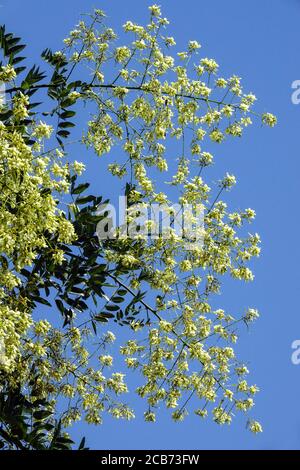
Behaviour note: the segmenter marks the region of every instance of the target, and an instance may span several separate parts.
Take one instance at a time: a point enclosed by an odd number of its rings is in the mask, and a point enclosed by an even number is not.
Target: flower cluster
[[[236,356],[234,345],[238,339],[237,326],[253,322],[259,315],[256,309],[246,307],[245,313],[234,316],[215,306],[215,295],[221,293],[222,275],[244,281],[252,281],[254,276],[248,262],[260,254],[260,237],[255,233],[246,233],[244,228],[256,218],[254,209],[231,211],[221,197],[236,184],[235,176],[228,173],[216,184],[209,184],[205,176],[206,168],[215,162],[213,149],[228,137],[241,137],[256,115],[252,108],[256,99],[255,94],[244,92],[240,78],[235,75],[225,78],[219,75],[219,65],[213,58],[197,57],[201,46],[197,41],[189,41],[185,50],[176,54],[169,53],[176,40],[164,33],[168,20],[162,16],[160,6],[152,5],[150,9],[150,21],[145,27],[127,20],[123,29],[129,38],[127,45],[116,43],[116,33],[104,24],[104,13],[97,9],[89,22],[81,21],[65,40],[65,49],[56,53],[55,58],[64,58],[73,70],[88,69],[92,74],[91,80],[70,93],[68,99],[75,105],[78,98],[93,110],[81,142],[100,156],[110,153],[119,156],[117,161],[109,161],[109,172],[126,181],[126,193],[129,203],[162,204],[170,220],[174,215],[169,195],[177,193],[180,207],[189,204],[192,208],[188,222],[195,227],[200,207],[203,214],[203,227],[179,234],[170,222],[164,233],[149,240],[122,238],[101,245],[106,262],[120,271],[123,280],[114,279],[117,289],[121,286],[133,299],[126,310],[130,337],[120,349],[127,368],[140,373],[142,381],[136,392],[147,401],[146,421],[155,422],[157,407],[162,404],[169,408],[175,421],[183,420],[191,408],[197,416],[204,418],[210,413],[216,424],[230,424],[236,411],[248,413],[254,405],[253,397],[259,389],[244,379],[249,370]],[[90,315],[76,320],[63,332],[46,321],[33,322],[25,298],[13,305],[8,293],[19,284],[19,271],[32,263],[41,249],[49,246],[49,233],[65,245],[74,241],[74,229],[55,197],[68,192],[70,171],[81,174],[85,166],[79,162],[68,163],[62,150],[45,151],[45,141],[51,138],[52,127],[43,121],[33,122],[23,136],[20,123],[29,115],[29,97],[18,91],[10,104],[12,116],[11,127],[0,126],[0,235],[1,261],[0,338],[4,338],[5,354],[1,366],[13,384],[16,375],[23,386],[30,380],[33,363],[38,377],[35,386],[35,397],[55,400],[59,394],[69,399],[63,414],[63,425],[69,425],[83,416],[88,423],[101,424],[104,411],[117,418],[132,419],[135,413],[118,398],[128,391],[124,374],[114,370],[114,356],[107,351],[114,341],[114,334],[109,332],[100,339],[95,352],[91,346],[92,322]],[[0,80],[7,82],[16,78],[13,68],[7,66],[0,69]],[[52,254],[53,263],[63,267],[65,250],[54,248]],[[262,122],[272,128],[276,123],[275,116],[265,112],[261,117]],[[150,306],[141,290],[155,291],[155,304]],[[250,419],[249,428],[254,434],[262,431],[261,424]],[[203,243],[189,248],[195,235],[201,235]],[[164,183],[156,182],[155,170],[165,175]],[[148,223],[148,232],[157,230],[156,224]],[[97,366],[92,360],[97,352]],[[35,143],[28,145],[29,136]]]
[[[139,272],[128,276],[132,288],[139,289],[146,279],[151,288],[157,292],[157,304],[151,309],[144,305],[147,315],[152,314],[146,343],[129,340],[120,352],[126,356],[126,366],[140,370],[146,381],[138,390],[138,394],[147,399],[150,410],[145,413],[146,421],[155,421],[155,409],[161,401],[174,410],[173,420],[181,420],[187,415],[187,403],[203,401],[203,408],[196,406],[195,413],[203,417],[207,415],[210,403],[213,419],[220,424],[231,422],[234,411],[249,411],[254,403],[252,397],[257,388],[241,381],[235,386],[233,376],[243,376],[244,368],[235,356],[232,345],[237,341],[236,324],[250,323],[258,317],[258,312],[251,308],[238,318],[228,315],[221,309],[214,310],[211,297],[221,292],[221,276],[228,274],[235,279],[250,281],[255,278],[247,262],[260,254],[260,239],[257,234],[239,235],[238,230],[255,218],[255,211],[251,209],[229,212],[225,202],[220,199],[222,192],[231,189],[236,183],[235,176],[227,173],[218,183],[217,196],[203,178],[203,170],[215,161],[211,151],[211,142],[221,144],[227,136],[241,137],[245,128],[252,123],[251,116],[257,114],[251,109],[257,99],[253,93],[245,93],[239,77],[235,75],[227,78],[218,77],[219,65],[214,59],[197,57],[201,45],[196,41],[190,41],[186,50],[174,56],[169,51],[176,41],[162,32],[168,22],[157,5],[152,5],[150,9],[150,22],[145,27],[129,21],[124,24],[124,32],[134,36],[131,44],[114,46],[115,33],[101,22],[101,32],[91,31],[86,23],[80,23],[75,35],[73,31],[65,42],[70,49],[81,46],[84,52],[76,60],[95,68],[93,86],[82,92],[81,99],[96,103],[98,111],[88,125],[88,129],[83,141],[100,156],[112,151],[114,146],[118,147],[118,162],[109,163],[108,169],[113,175],[134,181],[135,185],[128,195],[129,200],[163,204],[168,207],[169,195],[156,189],[152,167],[168,175],[169,184],[178,189],[180,204],[190,204],[195,209],[201,205],[204,215],[203,245],[190,251],[186,249],[185,240],[169,227],[168,237],[156,237],[147,244],[140,241],[136,245],[121,239],[111,247],[106,247],[105,255],[108,261]],[[169,171],[169,147],[174,139],[180,142],[175,174]],[[272,127],[277,123],[274,115],[266,113],[261,116],[262,123]],[[112,71],[106,71],[108,57],[114,57],[117,70],[111,81]],[[135,335],[140,329],[141,323],[135,321],[130,324]],[[253,421],[249,428],[254,432],[262,431],[260,425]],[[112,361],[105,357],[101,360],[110,365]],[[148,230],[155,228],[149,221]],[[123,161],[119,150],[123,148]],[[190,222],[196,221],[191,214]]]
[[[93,86],[81,92],[81,99],[96,103],[98,111],[90,122],[83,142],[100,156],[112,151],[118,145],[118,161],[107,166],[112,174],[136,182],[128,196],[129,200],[163,204],[168,208],[169,194],[157,190],[152,175],[152,166],[168,175],[169,183],[179,190],[179,204],[191,204],[195,210],[200,204],[204,211],[203,245],[190,251],[186,249],[185,242],[173,229],[169,229],[168,237],[157,237],[147,244],[140,241],[135,245],[122,239],[111,247],[106,247],[105,255],[108,261],[141,273],[128,275],[131,288],[139,289],[146,278],[151,288],[157,291],[157,304],[152,309],[152,317],[146,346],[130,339],[122,349],[128,367],[140,370],[147,382],[137,390],[140,395],[146,398],[151,409],[144,414],[147,421],[155,421],[154,409],[161,401],[174,410],[172,417],[180,421],[187,415],[187,403],[196,399],[204,401],[203,408],[196,407],[195,413],[203,417],[207,415],[210,402],[215,404],[212,410],[213,419],[220,424],[231,422],[234,410],[249,411],[254,404],[251,396],[254,389],[243,381],[230,389],[228,382],[235,374],[239,377],[245,371],[236,358],[232,346],[237,340],[236,323],[249,323],[258,317],[258,312],[251,308],[237,319],[220,309],[213,310],[211,296],[220,293],[222,276],[228,273],[235,279],[250,281],[255,277],[247,264],[260,253],[258,234],[239,235],[238,230],[256,217],[253,209],[229,212],[226,203],[220,199],[222,192],[231,189],[236,183],[235,176],[227,173],[219,182],[217,193],[203,180],[203,170],[214,162],[210,141],[205,146],[205,137],[219,145],[227,136],[241,137],[245,128],[251,124],[252,108],[256,100],[254,93],[245,93],[239,77],[235,75],[227,78],[218,77],[219,65],[213,58],[196,58],[200,48],[198,41],[190,41],[186,50],[174,56],[169,53],[170,47],[175,45],[175,39],[162,33],[168,22],[157,5],[152,5],[150,9],[150,23],[144,27],[128,20],[124,25],[124,31],[135,36],[130,44],[114,46],[115,33],[104,25],[96,14],[92,19],[101,25],[100,33],[82,21],[65,42],[70,49],[82,47],[83,52],[75,60],[95,69]],[[168,147],[173,139],[180,142],[176,172],[170,175]],[[271,127],[276,124],[276,117],[266,112],[261,118],[263,123]],[[108,57],[113,57],[117,68],[115,77],[111,80],[112,70],[106,71]],[[134,333],[140,329],[141,323],[134,321],[131,326]],[[262,431],[259,424],[253,424],[248,427],[254,432]],[[111,366],[111,359],[104,356],[101,360]],[[150,222],[147,229],[156,228]],[[123,161],[119,150],[123,147]],[[196,222],[191,214],[189,222]],[[144,305],[148,316],[150,309]],[[212,341],[225,344],[217,346]]]
[[[27,144],[28,137],[23,136],[19,131],[18,125],[6,127],[2,122],[0,128],[0,183],[1,187],[0,206],[0,218],[1,222],[0,231],[0,249],[3,256],[0,271],[1,288],[11,289],[18,284],[18,273],[24,266],[30,266],[41,248],[47,246],[48,241],[47,233],[56,235],[64,243],[69,243],[74,237],[74,229],[71,223],[67,221],[63,213],[57,206],[55,194],[69,192],[68,178],[69,174],[68,166],[60,161],[53,162],[58,159],[55,151],[42,157],[39,156],[44,140],[50,137],[52,129],[46,124],[41,122],[33,126],[31,136],[38,139],[32,147]],[[13,99],[12,108],[14,115],[20,119],[25,117],[27,111],[28,97],[23,95],[16,95],[18,99]],[[58,261],[62,258],[56,254]],[[46,187],[48,191],[43,191]]]

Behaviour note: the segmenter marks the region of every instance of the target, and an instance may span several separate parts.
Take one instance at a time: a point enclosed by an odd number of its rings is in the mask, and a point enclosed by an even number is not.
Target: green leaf
[[[75,124],[71,122],[65,121],[67,122],[60,122],[58,126],[60,128],[68,128],[75,127]]]
[[[93,202],[95,200],[95,196],[89,195],[91,196],[80,197],[82,198],[77,198],[75,202],[76,204],[81,205],[85,204],[89,202]]]
[[[72,117],[76,115],[76,112],[74,111],[68,110],[66,111],[65,111],[59,114],[59,118],[60,117],[63,119],[67,119]]]
[[[115,305],[107,305],[106,308],[108,311],[117,311],[119,310],[119,306]]]
[[[101,315],[106,318],[114,318],[114,314],[107,312],[103,312],[99,315]]]
[[[78,450],[83,450],[85,447],[85,437],[83,437],[79,445]]]
[[[124,298],[119,296],[115,296],[111,298],[111,302],[118,303],[122,303],[124,300]]]
[[[125,289],[119,289],[117,292],[117,294],[121,296],[125,296],[126,295],[128,291]]]
[[[63,315],[65,311],[65,308],[63,302],[59,299],[55,299],[55,302],[59,310]]]
[[[44,305],[50,306],[50,307],[52,306],[50,302],[49,302],[45,299],[41,297],[32,295],[31,294],[30,298],[32,301],[40,303]]]
[[[41,421],[47,418],[53,414],[51,411],[45,410],[40,410],[33,413],[33,416],[36,420]]]
[[[97,321],[101,321],[99,322],[107,323],[108,321],[108,319],[100,315],[97,315],[93,318]]]
[[[66,138],[70,135],[70,132],[66,130],[61,130],[57,132],[57,135],[61,137]]]
[[[86,190],[90,185],[89,183],[85,183],[81,184],[72,190],[71,194],[80,194]]]

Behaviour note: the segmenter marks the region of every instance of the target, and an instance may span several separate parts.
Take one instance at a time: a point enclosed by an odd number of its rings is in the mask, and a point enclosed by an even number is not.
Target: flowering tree
[[[34,66],[28,71],[22,64],[20,39],[0,29],[0,44],[3,55],[0,77],[6,88],[6,99],[0,110],[0,148],[1,220],[0,297],[1,395],[0,406],[2,447],[67,449],[73,443],[62,430],[83,417],[89,423],[100,424],[106,411],[116,418],[134,419],[134,412],[123,397],[127,390],[125,368],[131,369],[141,378],[136,393],[145,399],[145,420],[154,422],[160,406],[170,407],[174,421],[183,420],[190,410],[203,419],[209,413],[218,424],[230,424],[235,411],[250,413],[258,388],[245,380],[248,369],[234,354],[238,325],[248,325],[259,316],[256,309],[245,306],[245,311],[233,317],[217,305],[213,295],[220,293],[222,276],[229,276],[242,281],[253,281],[253,275],[248,265],[250,259],[259,255],[259,237],[256,233],[243,235],[243,227],[255,218],[255,210],[230,211],[220,197],[236,183],[234,175],[227,174],[212,188],[204,180],[206,169],[215,162],[211,149],[228,138],[240,137],[253,116],[272,128],[277,120],[270,112],[260,115],[251,110],[256,98],[252,93],[244,93],[239,76],[220,77],[216,60],[198,57],[200,43],[189,41],[186,51],[172,54],[175,40],[166,33],[168,22],[154,4],[150,9],[150,21],[145,27],[129,21],[122,26],[129,39],[125,45],[119,44],[115,32],[106,26],[104,12],[96,10],[70,33],[62,50],[54,53],[48,49],[41,54],[51,69],[47,74]],[[197,223],[197,207],[203,211],[202,243],[191,246],[190,234],[178,234],[171,223],[162,233],[152,219],[146,223],[147,239],[142,233],[123,237],[119,227],[112,238],[97,240],[97,223],[106,223],[106,213],[96,210],[108,202],[100,196],[84,194],[90,184],[77,181],[84,170],[84,164],[73,160],[72,153],[79,144],[91,149],[104,160],[110,153],[108,171],[120,179],[120,195],[123,191],[128,201],[128,219],[132,224],[143,208],[162,205],[171,221],[176,219],[170,197],[177,194],[178,205],[192,207],[189,223]],[[115,341],[119,326],[126,328],[127,341],[117,348]],[[80,138],[74,140],[77,114],[86,119],[86,127],[79,130]],[[114,370],[113,355],[124,355],[124,369]],[[248,417],[248,428],[255,433],[263,430],[258,422]],[[156,183],[157,171],[164,174],[166,182]],[[41,103],[32,102],[37,93]],[[13,408],[18,407],[18,414],[13,417]]]

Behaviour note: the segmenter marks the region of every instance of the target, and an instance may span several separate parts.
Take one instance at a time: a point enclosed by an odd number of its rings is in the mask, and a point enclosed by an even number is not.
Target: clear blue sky
[[[250,333],[244,332],[241,338],[240,355],[249,361],[252,381],[261,387],[253,414],[263,422],[264,434],[255,437],[244,428],[244,417],[236,419],[231,427],[221,428],[209,421],[202,422],[191,414],[183,423],[174,424],[164,412],[155,425],[144,423],[141,416],[131,423],[117,422],[107,418],[102,426],[97,428],[81,424],[73,433],[75,438],[85,434],[91,447],[97,449],[233,449],[300,449],[300,367],[291,363],[291,342],[300,338],[299,276],[300,255],[299,235],[300,127],[300,107],[291,103],[291,83],[300,78],[300,0],[252,0],[244,3],[239,0],[190,0],[181,1],[159,0],[164,12],[171,22],[170,28],[182,50],[190,39],[198,40],[203,46],[202,53],[218,61],[225,76],[234,73],[242,77],[246,90],[252,91],[259,97],[258,110],[274,112],[278,118],[278,127],[272,130],[255,125],[244,137],[224,146],[218,162],[219,175],[225,170],[236,174],[239,183],[230,198],[239,207],[253,207],[258,212],[254,230],[261,234],[263,245],[262,257],[255,264],[255,283],[244,287],[236,284],[225,289],[219,302],[230,311],[255,304],[261,312],[261,318]],[[66,0],[0,0],[0,17],[10,30],[21,36],[28,45],[27,56],[38,63],[40,51],[47,47],[59,50],[62,40],[78,20],[80,13],[88,11],[95,7],[105,9],[116,31],[128,19],[143,22],[147,19],[147,8],[152,2],[137,0],[114,1]],[[91,178],[95,188],[99,187],[100,175],[98,159],[90,159],[87,177]],[[111,189],[101,181],[101,192],[109,197]]]

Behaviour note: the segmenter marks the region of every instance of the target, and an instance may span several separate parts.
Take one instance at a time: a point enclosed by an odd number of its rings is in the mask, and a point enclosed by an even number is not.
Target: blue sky
[[[248,3],[237,0],[186,0],[182,2],[159,0],[165,14],[171,22],[170,31],[182,51],[190,38],[202,43],[202,54],[217,59],[224,77],[234,73],[242,77],[245,88],[258,96],[257,110],[274,112],[278,118],[278,125],[273,131],[255,124],[242,138],[220,147],[217,168],[220,175],[227,171],[236,175],[238,183],[229,200],[238,207],[252,207],[258,212],[254,228],[261,235],[263,246],[262,256],[255,264],[255,283],[246,286],[229,284],[224,291],[219,303],[231,312],[249,305],[256,305],[261,313],[261,317],[249,334],[245,330],[241,336],[240,354],[250,365],[252,381],[261,387],[253,414],[262,421],[265,430],[262,435],[254,436],[245,429],[245,418],[237,418],[230,428],[221,428],[212,422],[202,422],[191,414],[183,423],[175,424],[164,411],[155,425],[144,423],[142,417],[142,405],[136,405],[141,416],[131,423],[117,422],[107,418],[102,426],[97,428],[82,424],[75,429],[73,434],[76,439],[85,434],[91,447],[99,449],[300,449],[300,367],[291,363],[291,343],[300,336],[299,279],[300,251],[299,242],[299,194],[300,162],[299,153],[300,107],[291,103],[292,82],[300,78],[300,28],[300,0],[252,0]],[[127,19],[144,23],[147,19],[147,8],[152,2],[137,0],[116,1],[64,0],[43,1],[39,0],[0,0],[1,23],[5,23],[8,29],[21,36],[28,45],[27,56],[34,62],[39,62],[39,54],[45,48],[60,49],[62,40],[74,26],[82,12],[88,12],[95,7],[105,9],[111,24],[117,31]],[[102,194],[110,197],[111,187],[101,179],[100,161],[93,157],[88,163],[86,178],[90,178],[96,190],[100,185]]]

